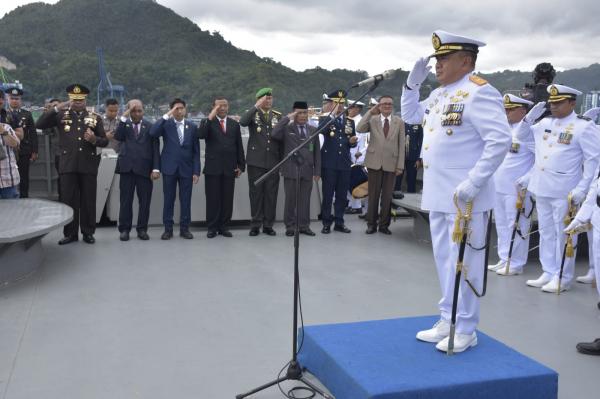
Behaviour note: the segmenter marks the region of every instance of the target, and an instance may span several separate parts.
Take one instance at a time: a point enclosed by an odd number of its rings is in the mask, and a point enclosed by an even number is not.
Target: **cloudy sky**
[[[478,70],[486,72],[508,69],[532,70],[537,63],[549,60],[558,70],[584,67],[600,61],[600,2],[592,0],[559,1],[555,0],[522,0],[458,1],[442,0],[429,1],[401,0],[371,2],[367,0],[306,0],[302,1],[246,0],[191,1],[187,0],[158,0],[159,3],[196,22],[203,30],[218,31],[236,47],[255,51],[260,57],[270,57],[296,70],[302,70],[313,67],[359,69],[373,74],[392,68],[410,69],[416,58],[431,53],[431,32],[437,28],[474,37],[489,44],[479,52]],[[14,8],[32,1],[13,0],[0,2],[0,16]]]

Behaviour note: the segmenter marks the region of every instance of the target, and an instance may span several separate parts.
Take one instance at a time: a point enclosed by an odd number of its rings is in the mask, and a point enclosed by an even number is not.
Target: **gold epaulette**
[[[477,85],[482,86],[488,83],[486,80],[479,76],[475,75],[471,75],[469,78],[469,80]]]
[[[272,110],[272,113],[278,115],[282,115],[282,113],[275,110]]]

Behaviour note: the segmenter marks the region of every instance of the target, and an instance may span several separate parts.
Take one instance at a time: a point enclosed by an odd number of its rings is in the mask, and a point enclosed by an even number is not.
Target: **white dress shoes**
[[[559,279],[558,277],[554,277],[551,281],[543,286],[541,287],[542,291],[550,293],[558,293],[558,285]],[[571,283],[564,280],[561,281],[560,290],[561,292],[569,290],[571,287]]]
[[[539,288],[543,287],[545,285],[551,281],[552,277],[549,273],[544,272],[538,279],[532,280],[527,280],[526,283],[529,286]]]
[[[496,271],[506,266],[506,262],[499,260],[499,262],[495,264],[492,264],[488,265],[488,270],[492,271]]]
[[[595,279],[595,274],[594,269],[590,268],[589,267],[587,274],[580,276],[576,278],[576,281],[583,284],[592,284]]]
[[[499,275],[506,276],[518,275],[522,273],[523,271],[522,267],[517,268],[516,266],[515,268],[509,267],[508,273],[506,270],[506,267],[504,267],[497,270],[496,269],[496,273]]]
[[[471,347],[476,346],[478,342],[476,333],[474,332],[471,334],[455,334],[453,352],[458,353],[462,352]],[[436,345],[436,349],[444,352],[448,352],[448,347],[449,337],[447,337],[442,340]]]
[[[431,329],[420,331],[417,333],[416,338],[421,341],[433,343],[438,343],[449,335],[450,329],[450,324],[447,320],[439,319],[434,325]]]

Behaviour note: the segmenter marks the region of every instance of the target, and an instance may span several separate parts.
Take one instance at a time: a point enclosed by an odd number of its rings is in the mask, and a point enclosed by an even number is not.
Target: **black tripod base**
[[[335,399],[331,396],[324,392],[313,384],[306,380],[303,376],[303,372],[301,367],[299,363],[295,361],[292,361],[289,366],[287,370],[286,375],[282,377],[267,383],[256,388],[250,391],[243,394],[236,395],[236,399],[241,399],[247,397],[264,390],[276,385],[282,382],[291,380],[296,381],[300,381],[322,397],[326,399]]]

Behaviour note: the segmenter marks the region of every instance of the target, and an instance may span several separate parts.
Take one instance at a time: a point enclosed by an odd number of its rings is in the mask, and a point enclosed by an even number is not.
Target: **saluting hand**
[[[93,131],[88,127],[85,132],[84,135],[84,139],[89,142],[93,144],[95,144],[96,140],[96,137]]]
[[[294,120],[297,113],[298,112],[294,111],[292,112],[287,115],[288,119],[293,120]]]
[[[57,110],[60,111],[68,109],[71,105],[70,101],[65,101],[67,102],[62,102],[56,105]]]
[[[379,115],[381,112],[379,108],[379,104],[378,104],[374,106],[369,110],[369,113],[372,115]]]
[[[217,114],[218,108],[219,110],[220,104],[216,102],[208,116],[208,119],[212,121],[215,117]]]
[[[255,104],[255,107],[258,109],[262,108],[266,101],[266,96],[261,96],[263,97],[259,98]]]

